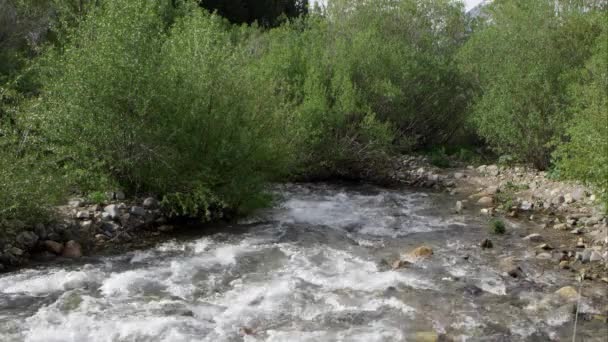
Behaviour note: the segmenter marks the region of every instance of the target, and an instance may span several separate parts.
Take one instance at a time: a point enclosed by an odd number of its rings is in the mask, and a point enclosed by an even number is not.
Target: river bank
[[[431,166],[426,156],[402,156],[394,159],[389,182],[395,186],[405,186],[413,188],[427,188],[447,193],[454,198],[453,212],[457,213],[468,207],[476,208],[481,216],[502,218],[515,224],[519,221],[527,221],[535,227],[521,238],[531,240],[530,249],[537,257],[554,261],[556,266],[575,274],[584,273],[587,278],[608,282],[608,236],[607,219],[597,202],[596,195],[580,184],[566,183],[548,179],[546,173],[523,167],[500,167],[495,165],[463,166],[452,168],[440,168]],[[48,225],[39,224],[33,227],[15,227],[21,232],[5,240],[0,255],[0,271],[13,270],[33,262],[66,261],[97,253],[116,253],[151,246],[173,236],[174,228],[183,224],[174,222],[161,211],[158,200],[153,197],[128,199],[121,191],[107,193],[107,199],[102,203],[89,203],[83,198],[74,198],[67,204],[57,208],[58,220]]]

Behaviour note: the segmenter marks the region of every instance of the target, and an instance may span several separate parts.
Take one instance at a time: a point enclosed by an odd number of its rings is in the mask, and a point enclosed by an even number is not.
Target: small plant
[[[104,193],[99,191],[94,191],[96,192],[93,192],[88,195],[88,199],[93,203],[98,204],[103,204],[106,199],[106,197]]]
[[[450,161],[447,154],[446,153],[445,148],[441,148],[433,150],[430,154],[430,163],[435,166],[438,167],[445,168],[450,167]]]
[[[498,219],[493,219],[495,220],[490,221],[490,231],[494,234],[500,235],[505,234],[506,230],[506,226],[504,222],[502,220]]]

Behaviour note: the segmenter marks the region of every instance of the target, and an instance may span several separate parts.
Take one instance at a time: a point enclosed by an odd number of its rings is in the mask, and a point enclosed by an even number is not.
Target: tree
[[[217,11],[218,13],[234,23],[240,24],[244,23],[251,24],[255,22],[265,27],[273,27],[278,25],[282,20],[283,15],[287,18],[294,18],[306,14],[308,10],[308,0],[201,0],[199,5],[211,11]]]

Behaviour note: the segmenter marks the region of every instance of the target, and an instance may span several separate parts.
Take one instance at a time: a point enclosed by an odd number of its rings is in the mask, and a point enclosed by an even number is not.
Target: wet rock
[[[463,289],[464,293],[472,296],[478,296],[482,294],[483,292],[484,291],[480,288],[472,284],[468,284],[463,287]]]
[[[76,218],[79,219],[89,219],[91,216],[89,212],[87,211],[78,211],[76,215]]]
[[[542,236],[542,235],[534,233],[535,234],[531,234],[523,238],[523,240],[539,243],[544,241],[544,239]]]
[[[109,214],[111,219],[115,219],[119,218],[120,214],[120,210],[117,205],[113,204],[104,207],[104,212],[108,214]]]
[[[522,278],[524,274],[523,273],[522,269],[517,265],[514,258],[512,257],[507,257],[499,262],[499,269],[503,272],[514,278]]]
[[[480,243],[481,248],[486,249],[488,249],[493,248],[493,244],[491,240],[489,239],[485,239]]]
[[[27,249],[31,249],[35,246],[38,241],[38,237],[34,232],[28,231],[24,231],[17,235],[16,240],[17,244],[22,247]]]
[[[493,198],[488,196],[483,196],[485,197],[481,197],[477,202],[478,205],[485,206],[491,206],[493,203]]]
[[[391,264],[391,268],[394,270],[396,270],[409,267],[411,264],[410,262],[403,260],[396,260]]]
[[[62,256],[68,258],[80,258],[82,255],[82,249],[81,245],[77,242],[73,240],[69,240],[65,245],[62,252]]]
[[[143,207],[147,209],[152,209],[157,208],[159,204],[157,200],[156,199],[152,197],[147,197],[143,202]]]
[[[591,262],[602,261],[603,259],[602,255],[598,252],[596,251],[592,251],[589,260]]]
[[[143,208],[138,206],[134,206],[130,208],[130,213],[137,216],[145,216],[146,214],[146,210]]]
[[[425,258],[429,257],[433,255],[433,249],[427,246],[420,246],[415,249],[409,253],[409,256],[416,259]]]
[[[462,201],[457,201],[456,204],[455,209],[456,213],[460,214],[460,212],[461,214],[464,208],[464,205],[463,205]]]
[[[540,253],[537,255],[536,256],[537,259],[544,260],[549,260],[553,257],[552,256],[550,253],[546,253],[546,252],[544,253]]]
[[[57,255],[59,255],[62,253],[63,249],[63,244],[60,243],[55,241],[50,240],[46,240],[45,242],[44,240],[44,245],[46,249],[46,250]]]
[[[578,293],[576,289],[571,286],[567,286],[560,289],[555,292],[561,299],[568,301],[576,301],[578,298]]]

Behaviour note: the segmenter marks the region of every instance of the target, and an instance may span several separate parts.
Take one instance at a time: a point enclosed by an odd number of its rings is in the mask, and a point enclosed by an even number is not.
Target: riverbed
[[[497,236],[488,234],[488,220],[472,207],[457,215],[452,209],[455,199],[445,193],[407,189],[384,189],[368,185],[324,184],[288,184],[276,187],[277,202],[275,206],[222,229],[206,229],[173,238],[148,249],[126,252],[120,255],[100,256],[69,264],[40,266],[0,275],[0,341],[168,341],[414,341],[422,336],[440,336],[458,341],[571,341],[578,306],[577,341],[605,341],[608,332],[606,323],[591,317],[603,314],[606,307],[605,287],[597,284],[583,285],[581,299],[573,303],[554,293],[564,286],[580,287],[573,277],[546,260],[537,259],[521,236],[533,224],[522,221],[507,221],[507,235]],[[434,255],[400,269],[393,269],[390,264],[421,244],[431,247]],[[513,278],[498,268],[500,261],[512,256],[519,260],[524,277]],[[489,236],[495,248],[482,250],[478,243]]]

